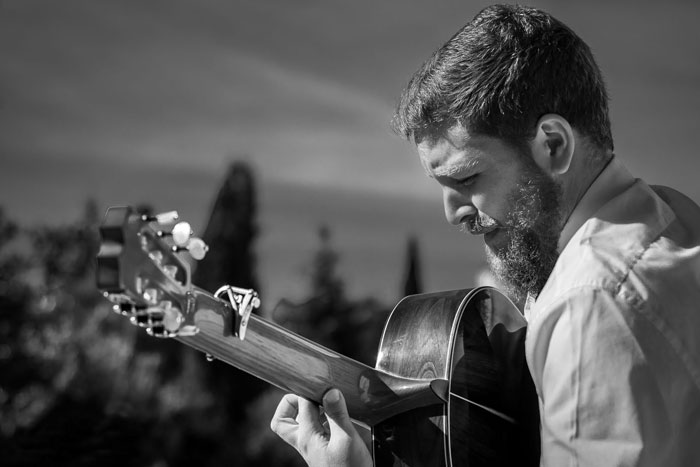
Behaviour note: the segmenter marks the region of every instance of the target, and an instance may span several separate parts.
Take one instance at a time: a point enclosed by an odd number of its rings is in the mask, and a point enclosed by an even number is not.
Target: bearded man
[[[454,36],[417,71],[404,92],[394,120],[396,131],[416,144],[425,172],[441,186],[447,220],[471,233],[483,235],[490,267],[516,301],[523,303],[527,322],[526,357],[540,402],[542,466],[691,466],[700,463],[700,208],[684,195],[666,187],[652,187],[632,176],[614,156],[606,89],[590,49],[573,31],[545,12],[518,6],[488,6]],[[332,389],[323,400],[331,431],[327,433],[317,424],[318,409],[311,403],[290,394],[281,401],[271,427],[286,441],[298,449],[310,465],[371,465],[371,459],[350,422],[340,393]]]

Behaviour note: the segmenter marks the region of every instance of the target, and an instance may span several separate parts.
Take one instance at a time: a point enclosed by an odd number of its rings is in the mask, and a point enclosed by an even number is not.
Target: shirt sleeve
[[[528,360],[539,395],[542,426],[542,465],[547,467],[582,466],[598,467],[613,466],[639,466],[654,465],[652,445],[656,439],[662,439],[655,433],[664,428],[657,413],[648,412],[662,406],[659,391],[638,343],[626,322],[630,311],[624,302],[615,298],[609,291],[586,287],[571,291],[538,313],[538,319],[532,324],[533,332],[528,334]]]

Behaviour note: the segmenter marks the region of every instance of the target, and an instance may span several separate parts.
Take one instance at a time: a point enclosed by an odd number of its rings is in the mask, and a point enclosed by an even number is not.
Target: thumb
[[[338,389],[331,389],[323,396],[323,405],[325,414],[328,421],[332,437],[339,428],[347,434],[353,433],[354,429],[353,425],[348,413],[344,397]]]

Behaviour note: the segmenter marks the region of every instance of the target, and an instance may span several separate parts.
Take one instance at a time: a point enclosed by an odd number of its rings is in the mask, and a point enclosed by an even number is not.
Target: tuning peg
[[[163,301],[156,305],[148,307],[143,307],[137,310],[132,314],[130,319],[131,323],[140,327],[149,328],[155,326],[164,327],[164,320],[166,316],[166,309],[170,310],[170,302],[166,301]]]
[[[185,246],[189,242],[193,232],[189,223],[184,221],[183,221],[176,224],[173,228],[171,233],[174,243],[179,246]]]
[[[155,288],[146,288],[142,295],[144,300],[151,305],[155,305],[160,300],[161,294],[159,290]]]
[[[146,215],[142,215],[141,218],[144,222],[151,222],[155,221],[161,224],[169,224],[173,223],[179,219],[179,215],[178,215],[177,211],[170,211],[162,213],[152,216]]]
[[[118,304],[113,304],[112,309],[115,313],[127,316],[131,314],[133,309],[133,305],[129,303],[122,303]]]
[[[188,251],[194,260],[199,260],[203,259],[208,251],[208,247],[204,241],[199,238],[191,238],[187,245],[188,246],[173,246],[173,251],[175,252]]]
[[[179,308],[173,305],[171,301],[165,300],[160,302],[157,307],[152,307],[148,309],[148,319],[146,322],[147,331],[151,336],[164,338],[178,336],[183,324],[184,318]],[[184,335],[192,335],[192,329],[185,329]]]
[[[163,237],[172,237],[175,244],[179,246],[185,246],[193,234],[190,224],[184,221],[176,224],[170,232],[161,230],[157,231],[157,235],[162,238]]]
[[[172,302],[168,301],[163,301],[160,305],[163,312],[163,316],[162,323],[165,329],[170,332],[175,332],[180,328],[184,318],[178,307],[172,306]]]
[[[206,245],[204,241],[198,238],[192,238],[188,244],[187,248],[190,254],[195,260],[199,260],[203,259],[208,251],[208,245]]]
[[[140,327],[148,327],[152,325],[152,315],[147,308],[141,308],[134,313],[130,318],[131,323]]]
[[[115,313],[120,314],[124,316],[131,316],[140,312],[145,308],[129,303],[119,303],[112,306],[112,308]]]

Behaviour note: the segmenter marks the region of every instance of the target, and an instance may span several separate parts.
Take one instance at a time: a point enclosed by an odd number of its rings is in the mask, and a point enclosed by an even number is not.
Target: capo
[[[252,289],[244,289],[227,285],[224,285],[215,292],[214,296],[221,299],[225,295],[233,311],[234,320],[232,328],[234,335],[242,340],[244,340],[248,322],[252,309],[260,307],[260,300],[256,291]]]

